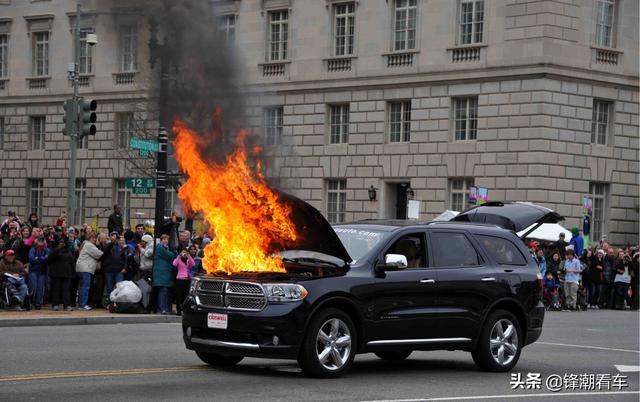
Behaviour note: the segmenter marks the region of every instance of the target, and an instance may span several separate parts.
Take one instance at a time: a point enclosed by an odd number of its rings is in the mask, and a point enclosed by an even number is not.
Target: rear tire
[[[321,311],[314,316],[309,324],[298,358],[298,362],[304,373],[312,377],[321,378],[336,378],[342,376],[350,367],[353,362],[356,353],[357,335],[354,324],[349,316],[340,310],[332,308]]]
[[[408,350],[404,351],[390,351],[376,352],[375,355],[381,359],[383,360],[392,361],[400,361],[404,360],[410,356],[412,352],[411,350]]]
[[[205,363],[211,366],[216,367],[229,367],[235,365],[243,360],[244,356],[228,356],[212,353],[196,352],[197,356]]]
[[[482,370],[494,372],[503,372],[510,371],[517,363],[521,352],[523,339],[519,322],[511,312],[504,310],[496,310],[489,315],[481,332],[476,350],[471,352],[475,364]]]

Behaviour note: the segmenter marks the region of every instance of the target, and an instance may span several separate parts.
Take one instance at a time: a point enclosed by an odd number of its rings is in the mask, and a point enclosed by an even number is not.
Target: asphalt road
[[[302,400],[351,401],[408,400],[430,400],[617,401],[639,401],[638,371],[620,373],[616,365],[638,366],[640,357],[638,336],[639,313],[627,311],[591,311],[587,312],[555,312],[547,314],[543,336],[539,342],[525,348],[514,373],[522,373],[523,379],[530,373],[540,373],[543,380],[540,390],[511,389],[509,373],[485,373],[477,370],[467,352],[415,352],[407,361],[396,363],[383,362],[372,355],[359,355],[351,370],[345,377],[335,380],[320,380],[303,377],[295,362],[271,360],[246,359],[236,367],[225,370],[211,369],[202,364],[194,354],[184,348],[179,324],[136,324],[0,328],[0,401],[43,400],[49,401],[96,400],[133,401],[144,400],[295,401]],[[544,381],[550,374],[621,374],[627,376],[628,388],[594,391],[564,390],[554,393],[547,390]]]

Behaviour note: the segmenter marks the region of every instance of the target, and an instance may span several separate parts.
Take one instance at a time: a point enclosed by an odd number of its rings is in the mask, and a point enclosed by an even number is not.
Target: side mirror
[[[384,264],[378,265],[375,267],[375,271],[379,274],[383,274],[388,271],[397,271],[402,270],[407,268],[408,264],[406,256],[399,254],[385,254],[385,260]]]
[[[405,268],[408,266],[408,262],[406,256],[399,254],[388,254],[386,255],[385,256],[385,265],[388,266],[393,266],[399,269]]]

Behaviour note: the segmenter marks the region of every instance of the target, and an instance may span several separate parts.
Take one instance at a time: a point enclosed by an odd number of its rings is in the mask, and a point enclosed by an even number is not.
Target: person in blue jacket
[[[169,235],[164,234],[160,236],[160,241],[157,246],[154,259],[153,272],[153,286],[157,288],[158,298],[158,307],[160,314],[170,314],[172,310],[171,303],[171,289],[175,287],[176,269],[172,264],[177,255],[175,252],[169,249]]]
[[[572,235],[573,236],[569,243],[569,245],[573,245],[573,248],[576,256],[582,256],[584,248],[584,240],[580,234],[579,228],[575,227],[571,229]]]
[[[29,291],[32,296],[33,304],[36,310],[40,310],[42,308],[44,295],[44,291],[47,275],[47,262],[49,255],[49,250],[45,245],[45,239],[42,237],[38,237],[29,252],[29,266],[28,285]]]

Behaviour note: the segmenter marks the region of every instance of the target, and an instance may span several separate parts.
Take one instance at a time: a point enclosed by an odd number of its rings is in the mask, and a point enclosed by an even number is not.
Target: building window
[[[79,74],[92,74],[93,72],[92,68],[93,60],[93,47],[87,43],[87,34],[94,33],[93,28],[84,28],[80,30],[80,55]]]
[[[117,131],[117,144],[119,149],[128,148],[130,140],[133,137],[135,129],[135,125],[134,114],[131,112],[126,112],[122,113],[116,113]]]
[[[288,10],[282,10],[280,11],[275,11],[269,12],[269,29],[268,52],[270,61],[279,61],[286,60],[288,56]]]
[[[477,44],[483,42],[484,16],[484,0],[461,0],[459,8],[460,12],[459,19],[459,44]]]
[[[607,47],[613,47],[613,35],[615,4],[615,0],[598,0],[596,3],[596,34],[595,41],[597,45]]]
[[[29,207],[30,205],[29,213],[36,213],[40,221],[43,221],[42,209],[43,207],[43,179],[29,179]]]
[[[137,71],[138,45],[138,27],[135,25],[123,25],[119,27],[120,42],[119,40],[120,48],[120,64],[121,72],[133,72]]]
[[[469,190],[474,184],[474,179],[470,178],[455,178],[453,179],[449,179],[449,209],[456,211],[462,211],[468,207],[469,203]]]
[[[86,215],[85,216],[86,200],[86,179],[76,179],[75,194],[75,214],[73,217],[73,224],[77,225],[81,225],[85,223]]]
[[[31,150],[43,150],[45,146],[46,116],[31,116],[30,120],[31,142]]]
[[[593,182],[590,185],[590,195],[593,201],[593,206],[591,228],[591,238],[595,242],[599,241],[606,235],[607,221],[607,206],[608,184]]]
[[[125,228],[130,227],[131,205],[131,196],[132,190],[126,187],[126,180],[116,180],[116,204],[120,206],[122,212],[123,224]]]
[[[394,7],[394,45],[393,49],[396,51],[416,49],[416,33],[417,11],[417,0],[395,0]]]
[[[389,142],[409,142],[410,140],[411,107],[411,101],[402,101],[400,102],[389,102]]]
[[[232,44],[235,42],[236,24],[237,17],[234,13],[229,15],[224,15],[220,17],[219,25],[219,29],[221,33],[224,38],[226,43]]]
[[[458,98],[454,99],[454,112],[455,134],[455,140],[475,140],[477,137],[477,109],[478,105],[477,101],[477,97],[472,97],[468,98]]]
[[[281,143],[282,134],[283,130],[283,107],[274,107],[265,109],[265,133],[266,135],[265,140],[267,145],[276,145]]]
[[[328,180],[327,185],[327,218],[330,223],[340,223],[345,222],[346,198],[346,182],[345,178],[340,180]]]
[[[44,31],[42,32],[32,32],[33,41],[32,43],[33,65],[33,75],[37,77],[42,76],[49,76],[49,32]]]
[[[334,13],[334,48],[335,56],[342,56],[354,54],[355,38],[355,2],[350,2],[348,3],[335,4],[333,7]]]
[[[8,78],[8,35],[2,34],[0,37],[0,79]]]
[[[349,127],[349,118],[350,108],[349,104],[345,104],[341,105],[330,105],[329,113],[330,123],[330,144],[343,144],[348,143]]]
[[[611,122],[611,114],[613,109],[612,102],[599,100],[594,99],[593,104],[592,125],[591,142],[595,144],[606,145],[609,129]]]
[[[3,150],[5,146],[5,135],[6,133],[5,118],[0,116],[0,150]]]
[[[173,186],[169,186],[166,188],[165,195],[164,216],[168,218],[174,210],[176,196],[176,192]]]

